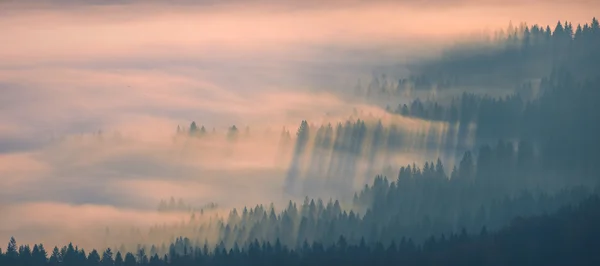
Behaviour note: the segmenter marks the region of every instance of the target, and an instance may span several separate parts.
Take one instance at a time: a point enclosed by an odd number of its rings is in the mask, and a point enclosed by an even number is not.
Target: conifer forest
[[[32,1],[0,1],[0,89],[0,236],[0,266],[78,266],[399,265],[600,265],[600,103],[600,25],[596,15],[600,5],[589,1],[369,1],[185,1]]]

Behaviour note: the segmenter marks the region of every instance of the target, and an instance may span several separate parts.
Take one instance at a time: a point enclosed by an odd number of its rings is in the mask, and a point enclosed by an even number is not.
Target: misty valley
[[[443,35],[430,29],[418,34],[407,29],[363,26],[352,19],[363,11],[377,18],[389,3],[347,5],[286,2],[226,3],[176,1],[171,5],[117,1],[105,4],[32,1],[32,5],[0,3],[8,11],[0,24],[21,45],[9,46],[0,55],[0,166],[0,237],[9,243],[0,247],[0,266],[26,266],[297,265],[600,265],[600,24],[595,17],[560,18],[561,11],[544,18],[548,24],[500,19],[499,28],[472,35]],[[459,23],[448,25],[448,31],[477,31],[482,28],[476,19]],[[439,14],[429,10],[409,17],[420,23]],[[591,10],[593,4],[575,2],[581,10]],[[503,10],[501,6],[481,7],[467,3],[483,10]],[[406,3],[408,10],[428,9]],[[48,39],[43,49],[34,42]],[[49,20],[46,27],[33,21]]]

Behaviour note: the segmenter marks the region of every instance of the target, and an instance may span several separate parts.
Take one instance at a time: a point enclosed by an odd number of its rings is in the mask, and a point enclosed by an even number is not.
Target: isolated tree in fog
[[[198,129],[198,128],[195,121],[194,121],[190,124],[190,128],[189,131],[190,135],[195,135],[197,133]]]
[[[235,140],[237,138],[239,129],[234,125],[230,127],[228,131],[228,139],[231,140]]]

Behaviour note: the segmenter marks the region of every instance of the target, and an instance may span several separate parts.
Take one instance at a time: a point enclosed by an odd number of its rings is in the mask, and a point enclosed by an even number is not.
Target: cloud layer
[[[574,22],[589,21],[596,2],[525,2],[517,7],[493,1],[483,4],[470,1],[381,1],[369,2],[275,1],[174,1],[170,6],[158,1],[1,1],[0,13],[0,121],[0,240],[14,235],[26,242],[46,241],[56,244],[72,241],[88,243],[109,224],[144,226],[157,223],[176,221],[182,217],[160,216],[153,212],[160,199],[176,196],[198,204],[214,201],[225,207],[284,201],[282,185],[290,155],[278,148],[281,127],[287,127],[293,134],[302,119],[317,123],[346,119],[357,107],[372,113],[382,112],[379,108],[346,100],[340,91],[351,90],[358,79],[368,80],[375,71],[388,72],[392,77],[404,73],[403,62],[419,56],[430,56],[440,47],[465,34],[507,25],[508,21],[553,24],[560,18]],[[187,126],[193,120],[219,135],[204,141],[174,137],[176,125]],[[227,128],[234,124],[241,128],[250,127],[250,135],[233,144],[224,138]]]

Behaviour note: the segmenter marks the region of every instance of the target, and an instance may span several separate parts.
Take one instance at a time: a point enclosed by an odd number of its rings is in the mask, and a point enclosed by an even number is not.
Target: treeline
[[[346,202],[311,200],[307,198],[300,206],[290,203],[287,208],[279,212],[261,205],[242,211],[233,210],[230,216],[207,225],[198,225],[189,238],[201,243],[210,232],[218,231],[218,238],[227,248],[256,239],[273,243],[278,239],[284,245],[291,247],[301,246],[303,240],[332,243],[342,234],[349,243],[357,243],[362,237],[368,242],[391,243],[406,235],[418,243],[431,235],[451,232],[463,227],[473,231],[485,225],[492,229],[501,227],[516,216],[536,214],[554,210],[565,204],[572,203],[599,191],[585,188],[598,182],[598,170],[595,161],[599,158],[600,112],[595,103],[600,97],[599,80],[581,80],[574,76],[568,67],[551,72],[550,76],[540,81],[541,97],[527,101],[518,95],[496,98],[465,93],[448,106],[442,103],[423,103],[416,99],[410,106],[402,105],[395,111],[401,115],[442,122],[450,125],[443,131],[436,132],[435,126],[413,134],[393,125],[356,120],[334,125],[310,126],[306,120],[302,122],[296,134],[293,157],[286,180],[285,188],[287,192],[305,193],[316,188],[337,189],[348,192],[356,175],[380,172],[381,168],[373,168],[361,173],[357,166],[364,159],[371,167],[415,143],[427,143],[422,147],[442,150],[449,144],[451,149],[457,149],[461,142],[468,139],[470,127],[475,126],[474,140],[509,139],[513,141],[498,141],[496,146],[483,145],[477,150],[465,153],[459,164],[453,169],[445,169],[441,161],[402,167],[395,181],[380,176],[356,195],[352,205],[341,206]],[[568,188],[581,183],[584,188]],[[553,36],[561,36],[558,30]]]
[[[198,126],[195,121],[192,121],[188,128],[178,125],[176,133],[179,135],[187,135],[193,137],[200,137],[212,135],[217,135],[217,131],[214,127],[209,133],[204,125]],[[226,133],[226,137],[230,140],[235,140],[240,134],[240,129],[235,125],[231,125],[233,126],[227,128]],[[244,130],[244,135],[250,135],[250,128],[248,125]]]
[[[303,203],[290,202],[281,210],[261,205],[232,210],[227,217],[194,217],[172,226],[156,225],[144,238],[155,245],[139,246],[133,254],[124,250],[87,253],[82,249],[70,245],[47,252],[42,245],[18,246],[12,238],[5,253],[0,252],[0,265],[319,265],[394,265],[599,265],[600,258],[594,250],[600,243],[600,209],[597,160],[600,155],[600,113],[596,103],[600,97],[600,81],[591,74],[598,70],[598,22],[595,18],[591,24],[574,28],[570,23],[559,23],[554,29],[522,26],[496,38],[493,50],[484,53],[450,54],[445,59],[423,68],[424,76],[411,80],[430,87],[434,83],[450,85],[470,84],[490,72],[494,79],[514,85],[524,79],[551,74],[540,82],[541,97],[526,99],[517,94],[499,98],[465,93],[449,103],[416,101],[389,111],[411,119],[402,118],[410,127],[356,119],[333,125],[312,126],[302,120],[294,141],[285,128],[281,135],[281,143],[293,144],[293,155],[284,184],[286,192],[296,195],[316,190],[354,192],[353,181],[360,176],[370,177],[385,171],[392,157],[406,151],[425,150],[460,152],[462,159],[454,166],[446,167],[441,159],[395,168],[369,182],[349,200],[324,200],[306,197]],[[192,122],[188,128],[178,127],[177,134],[201,138],[210,134],[205,127]],[[160,211],[193,210],[190,205],[173,200],[160,203]],[[236,140],[241,133],[235,125],[227,130],[228,140]],[[577,208],[568,207],[551,216],[546,214],[590,198]],[[463,153],[473,139],[477,148]],[[183,235],[187,237],[174,239],[170,245],[163,240]],[[538,85],[524,83],[528,89]],[[409,86],[405,79],[398,83]],[[366,161],[367,169],[359,168]]]
[[[524,23],[517,26],[510,25],[507,29],[499,31],[492,37],[488,36],[478,43],[468,40],[445,50],[441,56],[431,60],[415,62],[410,65],[411,76],[390,80],[386,75],[374,76],[364,88],[360,81],[354,89],[355,95],[370,97],[387,96],[401,96],[408,92],[429,90],[444,91],[451,88],[474,89],[482,87],[509,90],[516,88],[531,91],[527,86],[529,82],[549,76],[551,72],[561,68],[571,72],[579,80],[595,78],[600,70],[600,52],[597,48],[600,44],[600,27],[597,19],[593,18],[590,23],[575,26],[566,21],[552,26],[528,25]]]
[[[469,233],[465,229],[446,235],[433,235],[421,244],[415,244],[409,237],[386,244],[379,242],[370,243],[362,239],[356,243],[351,243],[343,236],[339,236],[334,243],[313,242],[305,241],[298,248],[291,248],[283,244],[278,240],[261,242],[256,239],[244,245],[228,248],[221,244],[213,246],[205,245],[193,245],[188,238],[180,238],[170,244],[168,253],[162,256],[157,253],[148,253],[142,248],[135,253],[114,253],[110,248],[100,254],[96,249],[88,253],[70,244],[60,249],[56,246],[49,255],[42,245],[34,245],[32,249],[27,245],[17,247],[15,239],[11,239],[5,253],[0,252],[0,265],[12,266],[23,265],[41,266],[50,265],[88,265],[123,266],[146,265],[330,265],[581,265],[600,265],[600,256],[597,251],[600,241],[600,198],[594,196],[575,206],[567,206],[550,215],[546,214],[528,218],[516,218],[510,225],[496,232],[489,232],[485,226],[475,233]]]
[[[315,190],[322,190],[323,194],[343,197],[339,193],[348,195],[355,191],[354,184],[357,179],[361,183],[369,183],[376,174],[396,175],[399,167],[395,162],[394,158],[399,155],[413,153],[431,153],[448,158],[454,158],[456,151],[464,151],[473,147],[468,146],[469,129],[444,127],[442,123],[438,124],[418,121],[408,121],[409,124],[402,125],[405,121],[394,121],[385,124],[380,120],[367,120],[355,119],[337,123],[317,126],[311,125],[306,121],[302,121],[297,131],[294,146],[293,154],[285,181],[285,192],[294,195],[308,195]]]
[[[426,162],[423,166],[409,165],[400,169],[397,177],[391,180],[381,176],[355,194],[352,204],[332,200],[326,201],[306,198],[301,205],[290,201],[286,209],[277,212],[273,206],[268,207],[260,205],[238,211],[234,208],[227,217],[211,217],[209,222],[190,219],[190,223],[173,226],[159,226],[152,228],[146,239],[164,239],[181,234],[188,236],[195,243],[201,243],[206,240],[221,242],[228,248],[254,240],[274,242],[278,239],[282,244],[291,247],[300,246],[304,240],[327,243],[334,242],[339,235],[344,235],[349,243],[357,243],[362,237],[369,243],[377,242],[388,243],[400,241],[402,237],[409,237],[418,244],[431,235],[447,233],[465,228],[470,231],[486,226],[490,229],[500,228],[517,216],[527,216],[553,211],[564,205],[576,203],[586,197],[600,193],[600,187],[592,189],[587,186],[572,186],[547,177],[536,173],[536,164],[527,144],[521,143],[518,151],[508,142],[500,142],[494,147],[484,147],[488,152],[479,152],[478,160],[469,152],[465,153],[457,168],[446,169],[440,160],[436,162]],[[166,247],[157,242],[154,248],[164,252]]]
[[[466,93],[447,104],[435,102],[421,102],[418,98],[409,105],[399,105],[394,112],[402,116],[423,119],[415,121],[401,121],[411,126],[400,127],[392,123],[385,126],[380,122],[375,123],[359,120],[313,128],[304,120],[298,129],[294,155],[286,180],[287,191],[307,191],[296,187],[298,180],[315,178],[322,180],[342,182],[321,185],[340,188],[349,184],[357,177],[372,176],[380,173],[392,157],[403,152],[421,152],[432,151],[450,159],[470,149],[475,155],[488,152],[488,145],[500,139],[511,140],[507,152],[514,153],[518,151],[531,156],[532,172],[552,178],[561,177],[566,180],[597,180],[599,170],[595,161],[600,155],[600,111],[597,102],[600,97],[600,79],[579,82],[567,71],[557,71],[541,81],[541,97],[531,100],[525,100],[518,94],[498,98]],[[361,172],[357,168],[358,162],[368,162],[370,169]],[[332,177],[345,177],[344,180]]]
[[[541,85],[542,95],[535,100],[525,101],[518,95],[514,95],[503,98],[496,98],[465,93],[458,99],[453,100],[448,107],[435,102],[423,103],[417,99],[410,106],[404,105],[398,107],[395,112],[403,116],[416,117],[428,120],[443,121],[465,127],[470,124],[476,124],[476,139],[486,139],[497,138],[526,140],[538,146],[543,165],[547,169],[564,174],[597,177],[597,165],[595,161],[600,155],[600,126],[600,111],[597,102],[600,97],[600,79],[590,80],[579,82],[567,71],[556,71],[548,78],[542,80]]]
[[[595,17],[590,23],[575,26],[566,21],[560,22],[553,26],[528,25],[522,24],[516,27],[509,25],[508,29],[500,32],[486,43],[479,43],[479,47],[471,45],[463,44],[447,51],[442,58],[414,67],[418,77],[413,79],[416,88],[431,89],[434,84],[438,88],[471,85],[504,85],[510,88],[523,82],[547,76],[555,69],[561,67],[573,73],[577,79],[595,78],[600,68],[600,52],[597,48],[600,44],[600,24]]]
[[[447,103],[434,101],[424,102],[418,99],[409,104],[401,104],[389,111],[402,116],[421,119],[414,121],[400,121],[408,126],[361,120],[348,121],[332,125],[322,125],[316,128],[303,121],[298,129],[294,154],[286,180],[286,190],[298,194],[308,191],[299,184],[300,180],[325,180],[331,184],[316,183],[307,187],[329,187],[342,188],[353,182],[355,178],[375,176],[388,166],[392,157],[403,152],[434,152],[447,159],[457,157],[467,150],[472,150],[475,155],[488,149],[476,149],[501,139],[510,140],[514,143],[524,143],[523,152],[532,154],[536,166],[531,171],[552,177],[561,177],[566,180],[577,179],[597,180],[599,170],[595,161],[600,155],[600,109],[597,102],[600,97],[600,78],[578,81],[567,69],[553,71],[550,76],[541,80],[539,97],[527,100],[517,94],[498,97],[465,93]],[[357,168],[360,162],[367,162],[370,168],[362,171]],[[518,151],[518,145],[512,148]]]
[[[184,202],[181,198],[176,201],[174,197],[171,197],[169,201],[162,199],[161,200],[157,209],[160,212],[172,212],[176,211],[193,212],[198,212],[202,214],[206,211],[215,210],[218,206],[218,204],[211,202],[206,204],[201,207],[194,207],[191,205]]]

